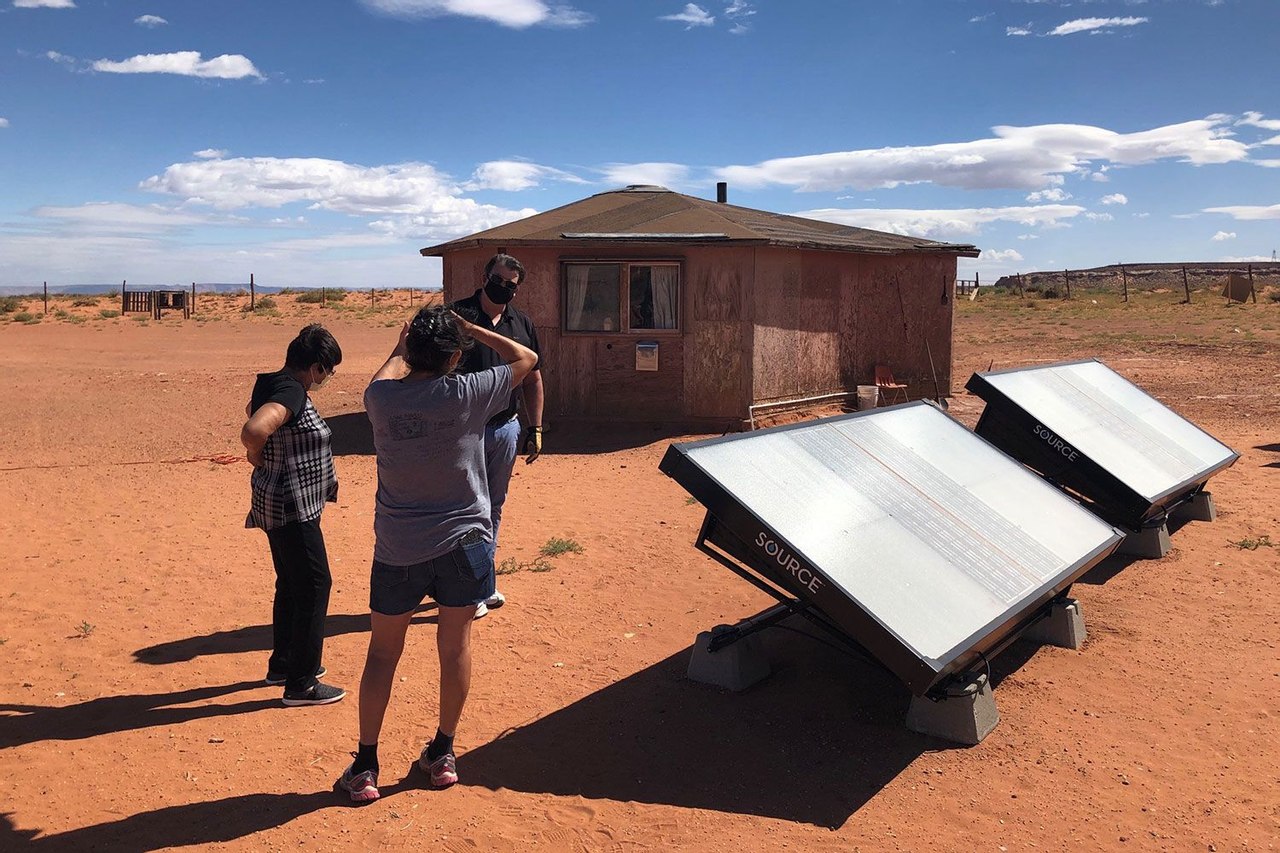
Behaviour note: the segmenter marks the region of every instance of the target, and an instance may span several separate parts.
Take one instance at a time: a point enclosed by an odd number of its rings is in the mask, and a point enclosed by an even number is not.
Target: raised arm
[[[410,326],[410,322],[404,322],[396,346],[386,361],[372,377],[371,382],[387,379],[398,379],[403,377],[409,370],[404,358],[406,350],[406,342]]]
[[[491,348],[510,366],[512,374],[511,386],[513,390],[521,385],[537,363],[538,357],[534,351],[513,340],[493,331],[469,322],[455,313],[457,320],[477,342]]]

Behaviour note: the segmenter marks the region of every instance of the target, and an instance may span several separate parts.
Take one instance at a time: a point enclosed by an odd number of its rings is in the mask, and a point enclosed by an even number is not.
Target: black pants
[[[319,519],[292,523],[266,532],[276,573],[276,583],[273,610],[273,651],[267,668],[273,672],[282,672],[287,676],[285,692],[302,692],[317,683],[315,675],[320,666],[324,636],[324,627],[332,581]]]

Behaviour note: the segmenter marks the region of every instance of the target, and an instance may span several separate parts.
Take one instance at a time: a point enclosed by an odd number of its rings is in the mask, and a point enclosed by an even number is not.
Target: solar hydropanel
[[[697,497],[738,543],[732,553],[823,612],[830,620],[921,694],[950,673],[968,666],[1034,617],[1035,611],[1118,545],[1121,535],[933,406],[917,403],[736,436],[671,446],[661,467]]]
[[[1092,360],[975,374],[966,387],[988,403],[976,431],[1007,452],[1090,501],[1106,520],[1135,529],[1160,514],[1170,501],[1181,499],[1238,458],[1236,453],[1097,360]]]

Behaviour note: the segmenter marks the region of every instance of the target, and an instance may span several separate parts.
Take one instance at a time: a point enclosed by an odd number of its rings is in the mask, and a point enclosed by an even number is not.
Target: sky
[[[435,286],[441,262],[420,257],[418,249],[630,184],[654,184],[713,199],[716,181],[726,181],[733,204],[980,247],[982,257],[959,262],[962,277],[1140,262],[1270,260],[1280,242],[1280,0],[725,0],[697,3],[644,0],[0,0],[0,284],[238,282],[286,286]]]

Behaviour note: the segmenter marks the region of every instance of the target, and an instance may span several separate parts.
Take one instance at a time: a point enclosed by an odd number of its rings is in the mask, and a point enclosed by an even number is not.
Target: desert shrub
[[[252,310],[256,313],[263,313],[274,312],[277,307],[276,302],[271,296],[264,296],[256,299],[254,307],[252,309],[247,304],[242,310],[245,312]]]
[[[243,288],[241,288],[228,295],[235,297],[243,297],[249,295],[249,291]]]
[[[290,295],[296,292],[293,288],[285,287],[278,290],[278,295]]]
[[[71,316],[69,312],[64,309],[59,309],[54,312],[54,317],[58,319],[65,319]]]
[[[18,297],[10,296],[0,297],[0,314],[9,314],[18,311],[24,307],[24,303]]]
[[[107,298],[112,300],[119,299],[120,295],[119,291],[112,291],[106,294]]]
[[[346,291],[339,289],[324,289],[312,289],[298,293],[296,302],[307,304],[319,304],[323,302],[339,302],[345,299],[347,295]]]
[[[115,318],[121,316],[121,312],[119,310],[109,309],[103,309],[99,311],[99,315],[101,318],[108,319]]]
[[[1056,287],[1049,286],[1044,288],[1041,294],[1042,298],[1047,299],[1057,299],[1060,295]]]
[[[1280,290],[1273,290],[1268,294],[1268,298],[1271,302],[1275,302],[1280,303]]]
[[[23,311],[14,314],[12,318],[14,322],[29,323],[38,322],[39,318],[33,313]]]
[[[79,297],[74,299],[71,303],[72,307],[87,307],[96,306],[99,302],[98,297]]]

